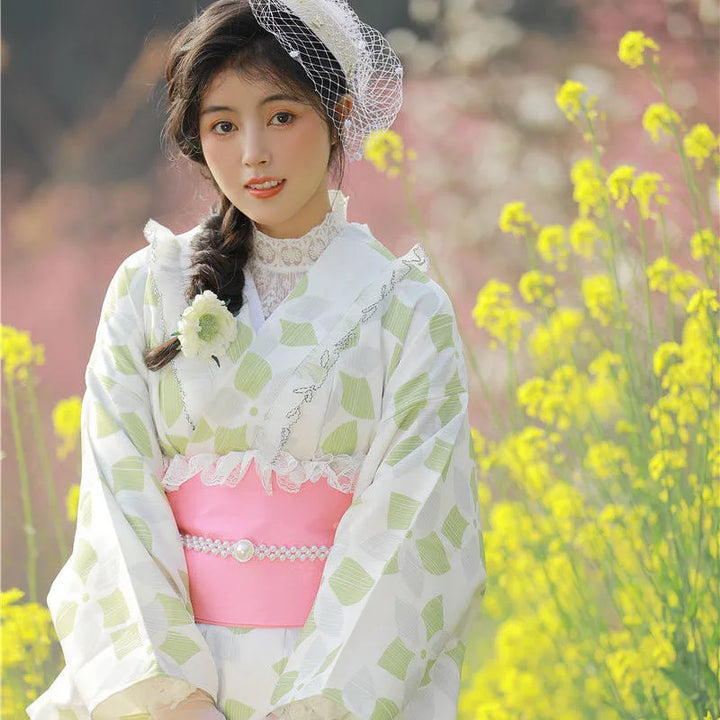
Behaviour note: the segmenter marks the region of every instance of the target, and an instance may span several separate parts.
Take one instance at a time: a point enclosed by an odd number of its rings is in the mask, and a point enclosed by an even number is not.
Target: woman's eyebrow
[[[260,101],[259,105],[264,105],[276,101],[283,101],[302,102],[299,98],[286,94],[275,94],[266,97]],[[209,113],[223,111],[237,112],[237,109],[229,106],[219,105],[214,105],[207,107],[200,112],[201,116]]]

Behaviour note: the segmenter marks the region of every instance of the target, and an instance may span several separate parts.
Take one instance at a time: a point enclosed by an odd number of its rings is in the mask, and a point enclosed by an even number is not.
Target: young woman
[[[342,170],[343,158],[359,159],[367,134],[390,126],[401,104],[402,67],[382,35],[360,21],[344,0],[219,0],[194,19],[173,41],[167,66],[169,109],[166,134],[217,188],[220,203],[198,227],[177,236],[151,219],[144,230],[148,244],[123,261],[109,285],[88,367],[82,413],[82,479],[73,554],[54,580],[47,599],[67,664],[50,688],[27,709],[31,720],[145,718],[259,720],[266,718],[341,720],[449,720],[455,717],[463,657],[472,613],[486,585],[474,461],[469,429],[466,373],[454,313],[446,293],[426,275],[427,259],[418,245],[398,259],[362,224],[347,222],[347,196],[328,188],[330,172]]]

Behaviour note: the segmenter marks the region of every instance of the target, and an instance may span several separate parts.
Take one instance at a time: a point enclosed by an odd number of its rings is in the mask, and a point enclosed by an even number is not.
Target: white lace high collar
[[[331,209],[326,215],[323,221],[298,238],[274,238],[259,231],[253,222],[253,250],[248,261],[248,267],[260,299],[265,320],[294,288],[296,284],[319,257],[333,239],[347,223],[347,209],[348,197],[338,190],[329,190]]]

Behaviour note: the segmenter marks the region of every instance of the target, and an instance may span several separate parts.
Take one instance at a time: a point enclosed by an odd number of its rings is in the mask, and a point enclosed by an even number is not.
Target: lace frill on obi
[[[164,456],[164,472],[161,482],[164,489],[171,492],[178,489],[183,483],[199,473],[201,482],[207,486],[220,485],[236,486],[244,476],[252,460],[267,494],[271,496],[273,489],[273,474],[280,489],[290,493],[297,493],[303,484],[323,479],[332,487],[346,494],[353,494],[364,455],[322,455],[309,460],[298,459],[286,452],[280,452],[274,462],[267,460],[254,450],[242,451],[231,451],[225,454],[201,453],[190,457],[178,454],[169,459]]]

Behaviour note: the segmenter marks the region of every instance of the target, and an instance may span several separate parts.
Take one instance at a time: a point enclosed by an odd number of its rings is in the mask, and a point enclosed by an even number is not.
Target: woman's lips
[[[246,186],[246,190],[255,197],[260,198],[267,198],[275,195],[279,193],[284,187],[286,181],[282,180],[279,184],[274,187],[266,189],[258,189]]]

